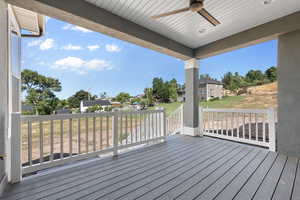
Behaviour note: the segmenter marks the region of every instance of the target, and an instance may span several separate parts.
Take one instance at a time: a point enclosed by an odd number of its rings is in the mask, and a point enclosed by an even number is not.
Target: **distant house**
[[[82,113],[86,112],[86,111],[89,107],[96,106],[100,106],[105,109],[105,108],[110,107],[112,106],[111,102],[108,100],[98,99],[96,100],[87,100],[81,101],[80,106],[80,112]]]
[[[221,98],[224,96],[224,92],[223,85],[220,81],[206,78],[201,78],[199,81],[199,96],[200,100],[209,100],[213,98]]]
[[[73,112],[69,109],[57,109],[59,110],[55,110],[54,113],[55,114],[70,114]]]
[[[31,105],[23,104],[21,106],[22,113],[29,113],[33,112],[33,107]]]
[[[224,95],[224,90],[222,82],[219,82],[221,81],[206,78],[202,78],[200,79],[199,80],[199,91],[198,89],[199,99],[202,101],[207,101],[214,98],[222,98]],[[182,89],[181,91],[178,91],[178,96],[177,100],[181,102],[185,101],[185,93]]]

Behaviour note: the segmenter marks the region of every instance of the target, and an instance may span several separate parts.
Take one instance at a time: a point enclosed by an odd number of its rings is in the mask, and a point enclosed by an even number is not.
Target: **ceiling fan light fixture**
[[[274,0],[264,0],[263,3],[264,5],[268,5],[274,2]]]
[[[200,29],[199,32],[198,30],[199,34],[204,34],[207,30],[204,28]]]

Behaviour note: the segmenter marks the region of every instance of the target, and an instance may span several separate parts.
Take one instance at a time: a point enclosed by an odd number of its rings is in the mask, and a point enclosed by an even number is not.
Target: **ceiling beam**
[[[184,60],[186,60],[194,57],[194,50],[184,45],[143,27],[96,6],[83,0],[6,0],[8,3],[51,17],[95,31],[126,41],[175,57]]]
[[[200,47],[195,50],[195,58],[201,59],[213,56],[231,51],[260,43],[270,40],[275,39],[279,36],[286,33],[298,30],[300,29],[300,11],[292,14],[278,19],[258,26],[236,34],[220,40],[211,43]]]

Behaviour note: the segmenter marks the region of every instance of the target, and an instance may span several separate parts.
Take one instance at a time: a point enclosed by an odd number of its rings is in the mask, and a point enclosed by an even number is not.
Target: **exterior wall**
[[[215,97],[222,98],[224,96],[223,87],[223,85],[211,84],[200,84],[199,89],[199,96],[200,100],[206,100],[206,101],[212,98],[217,98]]]
[[[279,103],[278,112],[278,120],[277,143],[277,148],[279,153],[282,153],[287,155],[300,157],[300,99],[300,30],[288,33],[279,37],[278,50],[278,105]]]
[[[0,87],[1,92],[0,99],[0,154],[5,156],[6,152],[6,144],[8,131],[8,75],[9,71],[8,60],[8,21],[7,4],[2,0],[0,0],[0,42],[1,46],[0,51]],[[2,160],[0,160],[0,196],[5,184],[6,180],[5,171],[5,162]]]

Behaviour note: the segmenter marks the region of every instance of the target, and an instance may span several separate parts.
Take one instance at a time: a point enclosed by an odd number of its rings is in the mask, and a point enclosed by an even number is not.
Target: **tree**
[[[65,99],[61,100],[59,100],[57,105],[56,109],[63,109],[68,108],[69,105],[67,100]]]
[[[272,82],[276,81],[277,79],[277,67],[271,67],[265,71],[265,75],[269,81],[270,80]]]
[[[251,83],[263,81],[265,78],[264,74],[259,70],[252,70],[248,71],[248,72],[245,77],[246,79],[246,81]]]
[[[177,102],[178,95],[178,91],[180,88],[180,87],[177,83],[176,79],[172,79],[169,83],[167,81],[166,83],[168,88],[169,96],[170,99],[175,102],[176,100]]]
[[[130,98],[130,95],[128,93],[122,92],[118,94],[115,98],[115,100],[123,104],[123,103],[128,102],[129,102]]]
[[[153,90],[152,88],[145,88],[144,92],[145,94],[146,99],[145,104],[149,106],[153,106],[154,105],[154,101]]]
[[[95,100],[96,98],[96,96],[94,96],[88,92],[84,90],[80,90],[75,93],[75,94],[68,98],[69,106],[72,108],[79,108],[80,106],[80,102],[84,100]]]
[[[55,79],[51,77],[47,77],[40,74],[38,72],[26,69],[22,71],[21,75],[22,83],[22,91],[26,92],[26,103],[33,106],[34,109],[36,114],[52,114],[56,107],[59,101],[54,92],[60,92],[61,90],[61,84],[58,79]]]
[[[99,112],[105,109],[101,108],[103,107],[99,105],[94,105],[96,106],[92,106],[88,108],[87,107],[86,113],[92,113]]]

